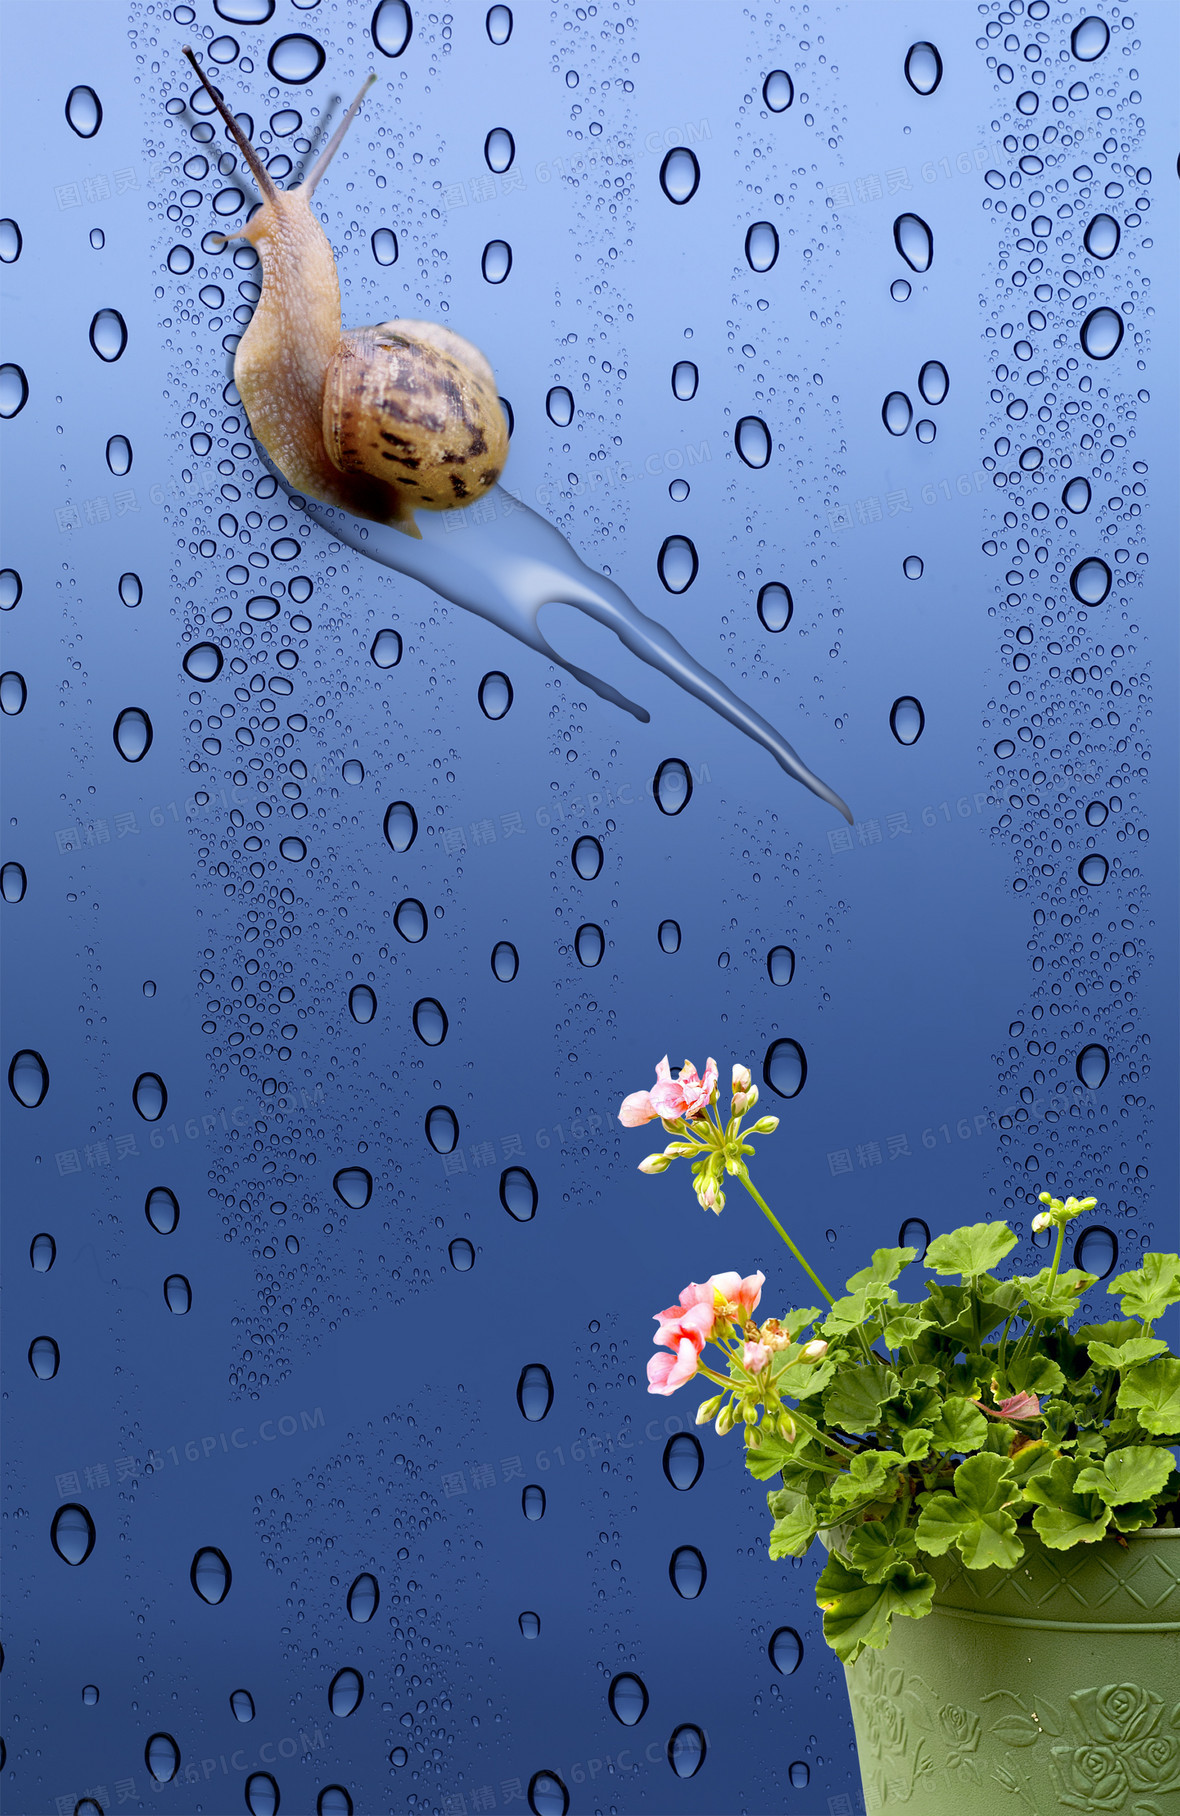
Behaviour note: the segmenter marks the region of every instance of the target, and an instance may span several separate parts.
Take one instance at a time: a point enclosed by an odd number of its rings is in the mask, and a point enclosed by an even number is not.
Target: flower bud
[[[656,1154],[646,1157],[638,1166],[638,1170],[646,1174],[661,1174],[669,1168],[671,1161],[663,1154]]]
[[[1046,1192],[1042,1192],[1039,1196],[1039,1202],[1043,1204],[1050,1205],[1053,1201],[1051,1196],[1052,1195]]]
[[[726,1435],[732,1428],[734,1421],[733,1403],[731,1402],[724,1406],[715,1421],[715,1430],[718,1436]]]
[[[805,1344],[800,1354],[799,1360],[808,1363],[817,1362],[826,1354],[828,1347],[827,1341],[816,1339]]]
[[[746,1093],[742,1091],[735,1091],[732,1104],[733,1114],[740,1119],[745,1113],[748,1106],[748,1099]]]
[[[781,1436],[789,1443],[794,1441],[796,1434],[796,1425],[789,1415],[784,1412],[780,1414],[778,1430]]]
[[[1048,1227],[1052,1223],[1052,1218],[1050,1212],[1043,1212],[1035,1216],[1032,1222],[1032,1232],[1038,1233]]]
[[[695,1424],[702,1425],[716,1419],[723,1397],[721,1393],[700,1404],[695,1417]]]
[[[746,1103],[747,1108],[753,1108],[759,1100],[759,1091],[757,1085],[751,1084],[745,1093]]]
[[[732,1086],[734,1093],[747,1091],[751,1083],[751,1073],[748,1067],[738,1064],[734,1064],[732,1070]]]
[[[779,1118],[775,1116],[766,1116],[759,1119],[748,1132],[754,1134],[762,1135],[774,1133],[779,1125]]]
[[[744,1435],[746,1446],[750,1449],[760,1448],[762,1441],[762,1432],[756,1425],[748,1425]]]
[[[759,1418],[757,1403],[747,1400],[742,1406],[742,1417],[747,1425],[756,1424]]]

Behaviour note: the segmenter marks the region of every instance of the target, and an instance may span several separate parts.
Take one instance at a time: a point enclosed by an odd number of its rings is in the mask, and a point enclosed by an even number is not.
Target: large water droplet
[[[8,1080],[11,1092],[23,1106],[33,1108],[38,1107],[44,1099],[49,1087],[49,1076],[47,1066],[39,1053],[30,1049],[17,1051],[11,1061],[8,1072]]]
[[[547,1499],[544,1489],[537,1484],[528,1484],[522,1491],[522,1511],[527,1520],[536,1521],[544,1517]]]
[[[275,0],[214,0],[214,9],[220,17],[232,23],[249,24],[258,24],[267,22],[275,11]]]
[[[745,240],[745,254],[747,262],[754,271],[763,273],[771,269],[777,260],[779,253],[779,237],[776,229],[772,223],[761,221],[754,224],[748,229]]]
[[[1108,816],[1108,809],[1106,803],[1096,800],[1091,802],[1086,806],[1085,813],[1086,823],[1092,827],[1098,827],[1104,824]]]
[[[649,1695],[643,1680],[634,1673],[625,1672],[614,1676],[608,1690],[608,1704],[612,1713],[621,1724],[630,1727],[638,1724],[649,1707]]]
[[[890,726],[894,736],[901,745],[910,746],[916,743],[924,730],[924,710],[920,702],[912,696],[903,696],[896,700],[890,710]]]
[[[13,904],[19,903],[24,897],[27,887],[27,875],[22,864],[11,860],[0,868],[0,896],[6,903]]]
[[[511,270],[513,257],[510,245],[505,240],[495,239],[485,245],[481,260],[482,275],[489,284],[497,285],[505,281]]]
[[[707,1579],[707,1569],[703,1555],[696,1546],[680,1546],[672,1553],[669,1563],[669,1577],[678,1595],[685,1599],[696,1599],[702,1592]]]
[[[399,255],[399,246],[396,232],[386,227],[375,229],[371,236],[371,249],[375,260],[382,268],[395,264]]]
[[[923,364],[919,374],[918,384],[921,396],[929,405],[936,406],[946,399],[949,389],[949,376],[945,367],[940,361],[932,360]]]
[[[349,992],[349,1010],[353,1019],[360,1024],[368,1024],[373,1020],[376,1012],[377,1004],[375,993],[370,987],[363,985],[356,985]]]
[[[28,399],[29,392],[25,373],[19,365],[10,362],[0,365],[0,418],[11,419],[20,413]]]
[[[268,67],[276,80],[291,85],[302,85],[312,80],[322,69],[326,60],[323,48],[316,40],[304,33],[293,33],[282,36],[273,43],[267,57]],[[385,0],[386,5],[397,5],[401,0]]]
[[[534,1816],[566,1816],[569,1809],[569,1793],[564,1783],[556,1773],[549,1771],[541,1771],[533,1775],[528,1788],[528,1802]]]
[[[280,1794],[277,1782],[270,1773],[258,1771],[250,1775],[246,1781],[244,1789],[246,1805],[250,1816],[277,1816],[280,1804]]]
[[[886,396],[882,408],[882,419],[887,429],[892,435],[901,436],[907,432],[912,418],[912,407],[907,395],[900,391],[893,391]]]
[[[160,1784],[169,1783],[174,1779],[181,1763],[181,1754],[178,1744],[170,1734],[159,1732],[150,1737],[145,1748],[145,1761],[153,1779]]]
[[[124,319],[118,311],[110,308],[103,308],[95,314],[89,327],[89,337],[93,350],[104,362],[113,363],[120,358],[126,347],[128,335]]]
[[[1103,361],[1111,357],[1120,345],[1124,332],[1122,318],[1116,311],[1106,306],[1102,306],[1090,312],[1083,322],[1080,332],[1080,340],[1083,351],[1091,358],[1097,361]]]
[[[183,1274],[174,1274],[166,1278],[163,1288],[166,1305],[173,1314],[183,1316],[191,1310],[192,1294],[191,1284]]]
[[[676,1776],[683,1779],[691,1778],[700,1770],[705,1760],[707,1748],[703,1731],[694,1724],[683,1724],[675,1729],[669,1740],[667,1751],[669,1763]]]
[[[890,294],[893,300],[900,302],[908,300],[911,294],[911,286],[907,279],[895,279],[890,287]]]
[[[896,249],[912,270],[921,273],[929,269],[933,259],[933,236],[931,230],[923,218],[908,212],[900,215],[893,224],[893,235]]]
[[[403,646],[401,637],[397,630],[386,627],[379,630],[373,640],[370,650],[371,659],[379,668],[386,669],[396,666],[401,661]]]
[[[419,1039],[425,1044],[432,1047],[440,1046],[446,1039],[449,1024],[447,1016],[441,1004],[435,999],[427,997],[415,1003],[412,1013],[413,1027]]]
[[[803,1642],[794,1627],[784,1626],[775,1630],[768,1644],[768,1655],[774,1668],[783,1675],[792,1675],[798,1668],[803,1656]]]
[[[43,1231],[35,1236],[30,1246],[30,1261],[34,1270],[40,1272],[48,1272],[52,1267],[56,1258],[56,1244],[53,1236]]]
[[[1112,582],[1112,571],[1100,557],[1090,557],[1079,563],[1070,575],[1070,587],[1076,599],[1088,606],[1096,606],[1102,603],[1109,593]]]
[[[795,967],[795,952],[787,945],[778,945],[770,949],[767,958],[767,968],[771,983],[781,987],[791,984]]]
[[[140,762],[147,753],[153,740],[153,729],[147,713],[138,708],[128,707],[120,713],[113,726],[113,740],[120,755],[128,762]]]
[[[806,1761],[793,1761],[789,1767],[788,1775],[791,1786],[795,1788],[805,1788],[810,1782],[810,1769]]]
[[[1082,514],[1088,509],[1092,496],[1090,483],[1086,478],[1078,476],[1069,480],[1063,488],[1062,502],[1069,511],[1075,514]]]
[[[409,943],[420,943],[425,939],[428,929],[428,919],[424,905],[415,898],[406,898],[398,904],[394,914],[394,926],[401,937]]]
[[[763,99],[769,111],[776,113],[782,112],[791,106],[794,98],[794,86],[790,73],[777,69],[770,72],[765,79],[762,90]]]
[[[481,710],[489,720],[498,721],[504,718],[513,704],[514,692],[510,678],[501,671],[490,671],[481,680],[478,692],[478,700]]]
[[[766,424],[759,416],[745,416],[738,421],[735,430],[735,444],[738,454],[746,465],[755,469],[761,469],[768,464],[772,450],[771,436]]]
[[[1105,260],[1111,257],[1117,249],[1121,236],[1121,229],[1117,219],[1106,213],[1099,213],[1089,223],[1084,234],[1084,243],[1087,251],[1096,259]]]
[[[372,1193],[373,1181],[370,1172],[364,1167],[357,1166],[340,1169],[333,1178],[333,1186],[338,1196],[346,1205],[355,1210],[363,1208],[369,1203]]]
[[[513,23],[513,16],[510,8],[506,5],[498,4],[491,7],[486,15],[485,28],[489,39],[493,44],[501,45],[507,42],[511,35]]]
[[[0,219],[0,262],[14,263],[19,259],[23,244],[21,232],[17,222],[10,218]]]
[[[575,935],[574,943],[576,956],[580,964],[587,968],[595,968],[601,961],[605,948],[605,938],[602,928],[594,923],[587,923],[579,927]]]
[[[700,1443],[694,1434],[682,1432],[671,1437],[665,1447],[662,1460],[663,1473],[673,1488],[683,1492],[690,1490],[700,1478],[704,1468],[704,1454]]]
[[[512,135],[506,128],[498,127],[490,131],[485,140],[484,151],[485,161],[492,172],[503,173],[511,167],[515,156],[515,143]]]
[[[693,197],[699,185],[700,177],[699,163],[694,153],[686,147],[675,147],[667,153],[660,168],[659,179],[661,187],[670,201],[677,205],[684,205]]]
[[[130,608],[138,607],[142,600],[143,593],[142,584],[138,576],[133,573],[125,573],[120,578],[118,585],[119,596],[123,604]]]
[[[693,788],[692,778],[687,764],[680,759],[669,758],[662,761],[657,770],[653,783],[653,796],[660,811],[667,816],[675,816],[684,810],[692,796]]]
[[[101,125],[103,117],[102,105],[95,91],[88,86],[79,85],[70,90],[65,103],[65,118],[72,129],[80,138],[89,139],[96,135]]]
[[[680,401],[689,401],[695,396],[699,378],[697,365],[690,361],[677,361],[672,368],[671,383],[674,396]]]
[[[109,438],[106,445],[105,456],[108,469],[116,476],[124,476],[131,470],[133,463],[133,450],[129,439],[122,435],[116,435]]]
[[[523,1638],[531,1640],[539,1638],[541,1629],[540,1617],[533,1611],[524,1611],[518,1617],[518,1626]]]
[[[1078,1079],[1088,1090],[1098,1090],[1106,1080],[1110,1069],[1109,1053],[1104,1046],[1096,1043],[1085,1046],[1078,1055],[1075,1067]]]
[[[554,386],[548,392],[546,398],[546,412],[552,422],[557,426],[566,427],[572,422],[574,411],[574,402],[572,394],[566,386]]]
[[[903,572],[906,578],[916,580],[922,577],[924,570],[924,564],[920,556],[912,555],[906,557],[903,562]]]
[[[51,1542],[58,1555],[69,1565],[77,1566],[85,1562],[93,1550],[96,1539],[96,1530],[92,1517],[83,1505],[75,1503],[66,1503],[58,1509],[53,1518],[50,1532]]]
[[[775,1041],[769,1046],[763,1062],[763,1079],[767,1086],[779,1096],[788,1099],[796,1097],[802,1090],[807,1078],[807,1060],[801,1045],[793,1039],[785,1038]]]
[[[1071,50],[1077,60],[1090,62],[1103,55],[1109,41],[1110,34],[1108,24],[1098,16],[1088,14],[1071,31]]]
[[[342,778],[349,786],[358,786],[363,782],[365,773],[363,764],[357,759],[348,759],[343,763],[341,771]]]
[[[16,716],[22,712],[27,701],[27,685],[24,678],[19,672],[12,670],[0,674],[0,712],[10,716]]]
[[[793,612],[793,599],[790,590],[783,583],[773,582],[765,585],[760,589],[757,600],[758,617],[769,632],[778,633],[785,629],[790,622]]]
[[[331,1785],[322,1789],[317,1797],[316,1816],[353,1816],[354,1806],[351,1796],[343,1786]]]
[[[1119,1248],[1117,1235],[1105,1226],[1091,1225],[1081,1231],[1074,1244],[1073,1261],[1074,1267],[1096,1276],[1100,1281],[1112,1274],[1117,1264]]]
[[[429,1143],[436,1153],[445,1155],[454,1151],[459,1141],[459,1125],[454,1111],[447,1105],[435,1105],[429,1110],[425,1119],[425,1132]]]
[[[158,1233],[166,1235],[174,1232],[179,1222],[180,1210],[177,1197],[169,1188],[157,1187],[150,1189],[145,1198],[145,1214],[150,1224]]]
[[[414,809],[407,801],[393,802],[387,809],[383,825],[384,836],[391,849],[400,854],[408,850],[413,844],[418,832],[418,820]]]
[[[456,1238],[449,1243],[448,1252],[451,1267],[457,1271],[470,1271],[475,1262],[475,1251],[471,1242],[464,1238]]]
[[[37,1378],[43,1380],[52,1379],[58,1371],[60,1363],[60,1353],[58,1343],[49,1336],[39,1336],[31,1342],[28,1352],[28,1358],[32,1371]]]
[[[699,562],[695,546],[691,540],[682,536],[669,536],[662,545],[657,556],[657,571],[664,586],[670,593],[680,594],[688,590],[695,579],[699,568]]]
[[[165,262],[169,271],[176,275],[184,275],[193,268],[194,256],[190,248],[183,244],[177,244],[168,253]]]
[[[162,1078],[155,1073],[145,1072],[138,1076],[133,1087],[132,1096],[134,1107],[144,1120],[154,1122],[160,1120],[167,1106],[168,1094]]]
[[[494,947],[491,956],[491,968],[498,981],[509,983],[515,980],[519,967],[519,955],[514,945],[507,941],[500,941]]]
[[[907,53],[904,66],[905,79],[916,93],[925,96],[935,92],[942,78],[943,68],[941,56],[936,46],[928,41],[919,41],[912,45]]]
[[[0,572],[0,610],[13,610],[22,596],[23,584],[19,572],[11,568],[2,568]]]
[[[229,1592],[232,1582],[232,1572],[225,1554],[217,1547],[205,1547],[198,1550],[194,1556],[190,1569],[190,1582],[197,1595],[209,1605],[217,1605],[224,1601]]]
[[[531,1422],[539,1422],[546,1417],[552,1405],[554,1394],[552,1379],[548,1368],[538,1362],[522,1368],[516,1388],[516,1399],[522,1415]]]
[[[224,659],[221,649],[213,642],[202,642],[189,647],[183,658],[183,668],[190,678],[201,683],[206,683],[216,678],[221,671]]]
[[[363,1679],[360,1673],[352,1668],[344,1668],[337,1673],[329,1685],[328,1702],[332,1714],[340,1718],[345,1718],[351,1715],[360,1704],[363,1696]]]
[[[294,836],[289,836],[281,839],[279,845],[279,853],[285,860],[293,862],[302,862],[306,856],[306,844],[301,838]]]
[[[231,1710],[236,1720],[245,1723],[253,1720],[255,1716],[255,1705],[251,1695],[247,1690],[240,1688],[232,1692],[229,1699]]]
[[[571,861],[578,876],[587,881],[596,879],[602,868],[604,856],[602,847],[598,839],[590,835],[584,835],[576,840],[571,851]]]
[[[371,32],[374,44],[387,57],[396,58],[404,52],[410,40],[412,32],[412,14],[406,0],[381,0],[374,12],[371,23]]]
[[[1101,854],[1091,853],[1082,859],[1078,867],[1078,875],[1082,882],[1091,887],[1097,887],[1105,882],[1109,871],[1108,861]]]
[[[919,1264],[923,1259],[930,1239],[930,1230],[925,1221],[919,1218],[911,1218],[902,1223],[898,1236],[898,1247],[912,1247],[917,1251],[915,1259]]]
[[[668,919],[660,923],[657,932],[657,937],[661,950],[667,954],[675,954],[679,949],[681,942],[681,928],[675,920]]]

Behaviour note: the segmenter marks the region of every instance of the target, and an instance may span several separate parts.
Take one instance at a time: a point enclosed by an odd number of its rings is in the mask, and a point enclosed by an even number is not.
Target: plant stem
[[[750,1180],[746,1169],[743,1165],[738,1172],[738,1176],[745,1188],[754,1199],[798,1262],[829,1304],[833,1305],[835,1301],[767,1205]]]

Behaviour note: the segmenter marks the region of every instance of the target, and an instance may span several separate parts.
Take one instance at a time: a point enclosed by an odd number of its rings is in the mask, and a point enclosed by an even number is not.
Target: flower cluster
[[[763,1117],[743,1130],[743,1118],[759,1101],[748,1067],[733,1065],[730,1113],[724,1126],[718,1108],[717,1063],[710,1057],[702,1078],[692,1063],[686,1060],[676,1081],[672,1079],[667,1055],[656,1067],[656,1082],[650,1091],[634,1092],[624,1099],[618,1117],[625,1127],[637,1127],[658,1118],[668,1134],[678,1137],[660,1153],[647,1156],[638,1166],[646,1174],[664,1173],[675,1159],[693,1157],[694,1190],[702,1207],[720,1213],[726,1199],[720,1183],[725,1174],[739,1176],[749,1189],[745,1160],[755,1152],[747,1138],[753,1134],[770,1134],[779,1126],[777,1117]]]

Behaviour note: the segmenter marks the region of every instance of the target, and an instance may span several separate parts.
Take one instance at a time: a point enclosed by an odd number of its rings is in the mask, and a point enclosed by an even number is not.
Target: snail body
[[[261,205],[246,225],[226,239],[246,239],[259,253],[263,271],[262,295],[235,352],[234,379],[255,436],[292,487],[305,495],[419,537],[413,512],[462,508],[494,487],[507,458],[508,433],[491,366],[479,350],[449,328],[428,322],[398,321],[343,331],[338,273],[329,243],[309,201],[374,78],[366,82],[310,173],[296,189],[280,192],[187,46],[186,53],[245,159],[263,197]]]

